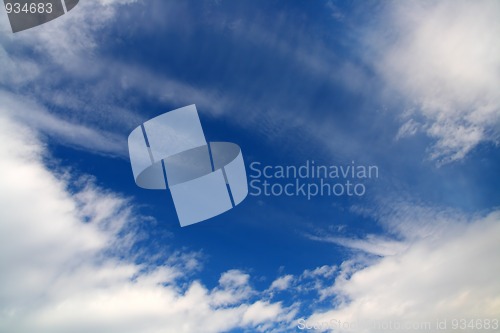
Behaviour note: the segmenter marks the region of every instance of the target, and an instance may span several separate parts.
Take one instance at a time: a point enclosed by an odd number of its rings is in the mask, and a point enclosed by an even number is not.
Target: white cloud
[[[96,38],[104,26],[115,19],[118,6],[130,3],[135,1],[93,1],[81,2],[75,9],[55,20],[24,32],[13,34],[5,28],[0,35],[0,99],[2,103],[3,112],[10,112],[15,117],[46,135],[56,138],[59,143],[86,149],[92,152],[122,156],[126,155],[126,140],[123,133],[116,133],[102,129],[103,125],[110,127],[112,123],[137,122],[138,116],[129,111],[113,106],[106,102],[112,94],[105,88],[106,84],[94,81],[90,84],[94,89],[94,94],[87,94],[83,87],[88,87],[89,81],[99,76],[106,62],[94,52],[98,45]],[[63,108],[64,113],[53,112],[58,108]],[[108,117],[111,112],[114,116]]]
[[[410,119],[404,123],[400,128],[396,136],[396,140],[403,138],[412,136],[416,134],[420,129],[421,125],[414,120]]]
[[[95,153],[126,156],[126,134],[145,120],[146,115],[128,109],[125,101],[129,95],[139,94],[161,102],[181,105],[197,103],[203,110],[215,114],[227,109],[229,101],[216,90],[195,87],[177,80],[165,77],[136,64],[123,63],[102,55],[106,40],[106,28],[121,24],[119,12],[129,5],[135,6],[138,10],[143,6],[140,1],[101,0],[81,3],[72,11],[58,19],[25,32],[16,34],[6,31],[0,32],[0,100],[16,117],[44,134],[56,139],[59,143],[85,149]]]
[[[282,310],[280,304],[271,304],[267,302],[259,301],[251,305],[245,313],[243,317],[243,322],[244,326],[249,324],[254,325],[268,321],[271,321],[282,313]]]
[[[462,1],[432,1],[428,2],[408,1],[403,2],[395,1],[391,2],[385,14],[379,18],[382,22],[378,28],[367,33],[365,42],[372,48],[369,60],[387,84],[390,96],[395,91],[404,96],[409,104],[409,112],[403,112],[403,125],[398,136],[417,132],[416,123],[422,122],[421,130],[436,140],[430,151],[430,157],[441,163],[445,163],[464,158],[468,152],[480,143],[486,141],[498,143],[499,136],[498,127],[500,123],[500,77],[498,73],[500,66],[500,45],[497,38],[500,33],[500,2],[494,1]]]
[[[328,322],[332,319],[360,325],[355,332],[377,332],[404,331],[369,327],[366,323],[376,321],[380,324],[392,322],[405,323],[417,323],[434,322],[439,318],[496,318],[500,310],[500,283],[497,277],[500,273],[500,263],[496,255],[500,252],[500,212],[496,211],[484,217],[467,222],[463,219],[450,219],[453,215],[447,212],[439,215],[435,210],[429,221],[428,210],[415,209],[412,213],[403,205],[399,217],[403,226],[400,230],[408,235],[406,242],[408,249],[394,255],[384,257],[376,261],[361,263],[355,259],[344,262],[334,284],[327,288],[322,288],[321,297],[334,297],[336,306],[329,310],[317,311],[306,320],[311,324],[318,324]],[[424,225],[422,234],[414,234],[406,227],[409,223],[408,219],[412,219],[417,228],[420,221],[437,224],[430,238],[427,233],[432,227]],[[453,332],[448,324],[448,329],[441,332]],[[395,206],[394,211],[400,210]],[[434,326],[432,331],[437,331]]]
[[[293,275],[287,275],[280,277],[271,283],[270,290],[276,290],[280,291],[288,289],[291,285],[294,279]]]
[[[401,242],[374,235],[368,235],[363,239],[357,239],[345,237],[331,236],[321,236],[307,235],[307,238],[317,241],[333,243],[334,244],[352,249],[361,251],[379,256],[385,256],[394,255],[405,250],[406,246]]]
[[[26,124],[40,132],[56,140],[60,143],[74,147],[86,149],[95,153],[108,154],[126,156],[126,138],[116,134],[94,128],[84,125],[74,123],[52,114],[47,109],[36,102],[20,95],[17,95],[0,90],[0,99],[3,103],[0,107],[2,113],[7,113],[12,117]]]
[[[305,270],[302,275],[301,277],[306,278],[313,278],[318,277],[329,278],[333,277],[333,276],[337,270],[337,266],[332,266],[324,265],[311,270]]]
[[[256,104],[254,98],[230,90],[221,91],[211,86],[194,86],[181,80],[166,76],[146,66],[122,62],[103,56],[109,36],[108,27],[131,25],[122,13],[126,13],[127,6],[133,6],[137,13],[147,10],[143,1],[93,1],[81,3],[71,12],[51,22],[14,36],[10,33],[0,34],[0,73],[10,91],[18,94],[23,87],[39,105],[44,105],[60,118],[75,120],[86,128],[99,132],[105,129],[119,138],[146,119],[147,115],[128,110],[126,103],[129,96],[137,95],[164,103],[182,105],[196,103],[203,112],[209,112],[215,116],[223,114],[236,124],[246,128],[252,126],[253,130],[270,138],[282,136],[284,131],[299,130],[323,141],[325,133],[330,133],[334,127],[340,136],[341,128],[331,122],[325,123],[324,118],[312,119],[310,115],[304,115],[301,110],[308,107],[305,101],[289,102],[287,83],[264,102],[267,106],[262,108],[262,101]],[[309,35],[294,25],[293,20],[282,17],[283,21],[270,29],[262,29],[262,22],[245,20],[231,28],[231,37],[238,43],[255,43],[284,60],[300,67],[310,75],[346,86],[356,92],[366,87],[367,77],[360,68],[346,59],[342,60],[322,41]],[[192,19],[189,8],[182,4],[162,4],[160,14],[147,12],[147,15],[160,16],[152,21],[156,25],[168,24],[171,29],[191,31],[190,24],[176,20],[181,15],[187,22]],[[94,145],[88,150],[108,154],[123,155],[125,148],[112,145],[102,152],[102,146]],[[224,24],[217,14],[200,24],[214,24],[216,33],[226,34]],[[353,140],[338,140],[328,140],[328,145],[335,144],[335,150],[351,150],[343,146]],[[284,32],[290,33],[297,37],[292,41],[283,40],[282,36]],[[164,19],[163,12],[167,15],[177,15],[172,20]],[[293,118],[283,112],[284,108],[295,114]],[[26,55],[35,52],[36,62]],[[62,138],[61,143],[70,143],[66,138]],[[153,29],[149,24],[142,29]],[[57,136],[60,132],[54,131],[52,135]],[[1,56],[2,47],[6,56]]]
[[[249,275],[238,270],[231,270],[224,273],[219,280],[219,287],[214,289],[211,294],[212,300],[211,302],[216,306],[225,306],[238,303],[245,299],[249,298],[254,292],[249,284]]]
[[[220,332],[239,327],[256,330],[275,329],[279,321],[290,322],[292,313],[280,303],[258,300],[259,293],[249,286],[249,275],[237,270],[231,270],[222,274],[218,286],[211,291],[200,282],[189,279],[201,265],[195,254],[172,254],[162,266],[150,267],[121,258],[134,258],[129,248],[134,242],[135,233],[133,226],[144,222],[141,217],[134,214],[127,199],[111,192],[100,189],[83,177],[78,192],[68,191],[68,176],[57,177],[43,165],[42,159],[45,152],[35,133],[26,126],[17,124],[3,114],[0,118],[0,204],[0,299],[0,332],[120,332]]]
[[[6,51],[0,46],[0,64],[3,64],[0,67],[0,84],[10,85],[21,86],[34,79],[39,75],[39,70],[37,65],[32,61],[26,58],[22,58],[12,59]]]

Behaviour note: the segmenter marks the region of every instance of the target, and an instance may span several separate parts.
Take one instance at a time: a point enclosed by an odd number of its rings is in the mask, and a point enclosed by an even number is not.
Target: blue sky
[[[80,3],[74,10],[50,23],[13,35],[4,10],[0,15],[0,185],[0,270],[5,273],[0,278],[0,330],[11,332],[297,332],[300,318],[313,325],[337,320],[354,324],[366,321],[420,323],[443,318],[499,319],[499,202],[500,48],[498,44],[500,5],[494,1],[433,1],[425,2],[369,1],[362,4],[350,1],[158,1],[101,0]],[[235,142],[241,147],[249,175],[251,163],[300,166],[309,160],[322,165],[377,165],[380,177],[366,182],[365,196],[279,197],[250,196],[233,210],[201,223],[181,229],[169,191],[146,191],[135,185],[128,156],[127,136],[134,128],[157,115],[194,103],[197,107],[207,140]],[[348,332],[385,332],[390,330],[368,326],[342,330]],[[315,331],[332,331],[324,325]]]

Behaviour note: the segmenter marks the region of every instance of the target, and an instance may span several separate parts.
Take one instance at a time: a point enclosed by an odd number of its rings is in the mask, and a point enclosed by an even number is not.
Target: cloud
[[[249,275],[238,270],[231,270],[222,274],[219,280],[219,288],[214,289],[211,294],[212,300],[212,304],[219,306],[223,305],[224,306],[235,304],[240,302],[245,299],[249,298],[254,292],[249,284]]]
[[[224,115],[236,123],[272,139],[288,137],[284,132],[299,131],[329,147],[338,156],[362,151],[364,158],[374,152],[364,149],[364,134],[347,131],[332,114],[325,115],[322,110],[305,115],[302,110],[311,108],[308,97],[315,92],[304,92],[304,97],[290,101],[289,94],[296,86],[293,80],[281,85],[266,99],[255,98],[262,89],[261,81],[245,81],[245,94],[231,89],[221,90],[215,85],[193,85],[174,77],[169,77],[145,66],[117,61],[106,56],[106,44],[114,26],[128,25],[126,11],[132,7],[137,13],[149,10],[142,1],[96,1],[81,3],[76,10],[50,23],[31,30],[29,34],[0,34],[0,81],[11,91],[24,97],[28,95],[62,118],[76,120],[87,128],[122,137],[148,117],[135,111],[127,103],[128,96],[136,95],[169,104],[182,105],[196,103],[203,110],[217,116]],[[370,25],[361,45],[354,45],[352,40],[345,41],[349,47],[361,47],[370,50],[365,55],[378,76],[384,81],[392,100],[394,93],[407,99],[406,106],[400,117],[402,125],[395,137],[399,139],[423,132],[435,139],[428,156],[441,164],[460,159],[481,142],[498,142],[498,131],[500,98],[497,87],[500,83],[496,73],[500,63],[500,51],[495,38],[500,27],[495,15],[498,10],[497,1],[439,2],[391,2],[377,19],[377,26]],[[298,69],[312,82],[329,82],[333,86],[358,94],[364,91],[374,91],[373,80],[366,69],[351,58],[343,58],[335,52],[338,46],[327,44],[321,36],[307,34],[309,30],[294,25],[293,20],[285,14],[272,22],[265,15],[249,21],[243,16],[232,17],[223,11],[211,11],[203,22],[195,22],[187,5],[159,4],[170,15],[182,16],[194,25],[183,23],[178,26],[168,23],[169,28],[187,32],[202,28],[230,38],[241,46],[254,43],[278,60]],[[121,137],[121,146],[112,145],[100,153],[122,155],[126,150]],[[350,28],[353,24],[344,12],[342,27]],[[328,1],[325,6],[339,12],[335,2]],[[94,145],[91,150],[98,152],[101,147]],[[336,133],[336,140],[330,140],[332,132]],[[284,33],[294,39],[282,39]],[[38,57],[35,63],[28,54]]]
[[[331,236],[321,236],[307,235],[306,237],[312,240],[331,243],[341,246],[379,256],[385,256],[394,255],[403,251],[407,246],[398,241],[389,239],[375,235],[367,235],[365,239],[357,239],[345,237]]]
[[[404,325],[430,322],[434,324],[437,319],[452,318],[495,318],[500,310],[500,283],[497,278],[500,273],[500,264],[496,258],[500,250],[500,211],[495,211],[484,217],[474,217],[470,222],[443,218],[443,216],[452,217],[450,213],[438,214],[434,210],[434,218],[428,222],[442,225],[433,229],[433,237],[427,237],[425,232],[406,238],[407,249],[391,256],[386,256],[378,260],[359,264],[358,257],[344,262],[333,284],[326,288],[322,287],[322,296],[334,299],[335,306],[327,310],[317,310],[307,318],[307,323],[321,325],[334,319],[356,326],[355,332],[375,332],[406,331],[373,326],[392,322]],[[402,206],[400,217],[408,216],[418,228],[419,219],[425,220],[427,212],[418,218],[418,209],[407,215],[408,210]],[[318,331],[329,331],[327,325]],[[453,332],[449,324],[448,329],[441,332]],[[409,221],[401,221],[402,225],[407,225]],[[423,230],[430,230],[424,225]],[[408,231],[404,226],[401,230]],[[432,331],[437,331],[433,325]]]
[[[46,153],[35,132],[27,126],[18,124],[3,113],[0,117],[0,182],[2,186],[0,193],[0,271],[0,331],[13,332],[121,332],[223,332],[237,327],[255,330],[279,329],[279,322],[289,323],[293,314],[279,302],[271,302],[259,298],[260,293],[250,286],[250,276],[238,270],[231,270],[223,273],[217,286],[211,290],[193,277],[202,265],[195,253],[186,252],[181,255],[175,252],[168,255],[163,264],[150,266],[147,262],[135,262],[132,247],[137,237],[137,226],[148,220],[135,213],[129,199],[95,186],[89,177],[81,177],[72,185],[71,175],[55,174],[47,169],[42,161]]]
[[[276,290],[280,291],[288,289],[292,283],[294,279],[293,275],[286,275],[279,278],[274,281],[273,282],[270,287],[271,290]]]
[[[305,270],[302,275],[301,277],[306,278],[314,278],[316,277],[331,278],[337,270],[337,266],[332,266],[324,265],[311,270]]]
[[[2,118],[0,135],[2,185],[0,219],[1,256],[0,299],[0,329],[11,332],[35,331],[40,332],[166,332],[218,332],[238,327],[269,332],[278,328],[277,323],[290,321],[295,313],[278,302],[260,299],[260,293],[252,288],[250,275],[237,269],[222,273],[217,286],[211,289],[190,277],[202,266],[195,254],[171,255],[164,265],[152,268],[112,256],[108,252],[126,251],[134,240],[134,232],[121,233],[132,225],[143,221],[130,210],[128,200],[87,183],[77,194],[66,191],[69,182],[59,179],[41,163],[42,145],[30,129]],[[182,82],[158,76],[145,68],[112,63],[99,55],[99,37],[103,26],[118,17],[116,6],[130,1],[97,1],[82,3],[80,12],[71,13],[25,37],[1,36],[0,59],[0,81],[11,93],[1,92],[3,112],[64,143],[97,152],[121,155],[125,154],[124,134],[103,130],[102,122],[124,128],[136,125],[145,117],[120,107],[108,117],[109,107],[115,107],[113,97],[118,92],[119,98],[136,91],[160,100],[181,103],[194,97],[214,113],[242,103],[234,96],[221,98],[217,91],[190,86]],[[402,316],[394,307],[399,306],[406,314],[419,313],[423,316],[477,308],[478,315],[487,315],[498,308],[498,284],[488,278],[498,273],[498,266],[490,265],[484,280],[477,282],[456,255],[473,262],[468,268],[482,272],[498,249],[491,240],[497,232],[494,215],[469,225],[448,215],[425,209],[413,210],[408,206],[398,205],[385,223],[406,241],[407,248],[393,251],[393,243],[385,244],[386,238],[347,239],[337,238],[324,240],[388,257],[368,262],[356,257],[337,266],[324,266],[306,271],[297,278],[285,276],[274,281],[270,289],[290,288],[292,280],[301,281],[296,290],[317,290],[322,301],[336,296],[340,304],[335,310],[313,314],[311,321],[333,316],[351,319],[357,314],[362,318],[379,318],[380,311],[388,310],[385,318]],[[496,139],[497,110],[496,92],[487,89],[497,82],[495,77],[485,78],[497,60],[474,63],[496,53],[495,43],[492,54],[473,47],[479,53],[448,64],[433,64],[434,59],[449,59],[449,43],[440,44],[425,32],[426,23],[447,41],[463,34],[459,24],[444,25],[436,19],[427,18],[422,10],[405,10],[393,22],[412,38],[400,38],[394,43],[382,42],[379,68],[389,87],[418,102],[415,111],[407,112],[399,136],[404,137],[422,130],[438,140],[430,156],[446,161],[461,158],[479,142]],[[350,63],[341,63],[325,45],[301,35],[303,49],[282,42],[282,34],[265,31],[256,26],[234,31],[272,50],[279,50],[285,59],[291,57],[307,70],[331,79],[334,71],[330,60],[345,70],[337,76],[351,80],[347,83],[354,91],[364,87],[365,73]],[[317,124],[301,112],[292,117],[281,110],[299,110],[301,106],[288,107],[274,108],[234,114],[251,114],[265,131],[280,136],[282,127],[306,129],[340,146],[350,145],[354,140],[321,116]],[[36,63],[12,51],[21,45],[40,56]],[[77,83],[66,91],[60,87],[68,82],[66,74],[93,89],[91,94]],[[71,112],[78,122],[51,112],[43,103]],[[472,18],[461,2],[453,19]],[[440,18],[445,11],[433,5],[430,11]],[[466,36],[467,45],[484,45]],[[432,46],[438,53],[437,57],[427,55]],[[27,94],[18,92],[34,81]],[[405,21],[405,12],[419,19]],[[335,284],[327,286],[324,281],[336,277]],[[463,60],[471,71],[462,74]],[[492,37],[489,30],[477,40]],[[48,72],[51,80],[39,79]],[[422,59],[412,55],[422,50]],[[482,295],[487,303],[477,304]],[[284,24],[280,31],[287,32],[288,25]],[[479,26],[474,20],[474,36]],[[331,140],[331,132],[336,132],[336,140]],[[457,81],[449,79],[456,71]],[[431,89],[443,89],[439,94]]]
[[[95,153],[124,156],[127,156],[126,145],[126,137],[80,124],[74,123],[51,113],[44,107],[40,105],[34,100],[7,92],[0,90],[0,97],[2,104],[0,107],[3,113],[8,113],[11,117],[15,118],[39,132],[44,134],[54,139],[59,143],[82,149],[85,149]]]
[[[129,111],[106,102],[113,95],[109,89],[101,89],[106,85],[95,80],[105,64],[96,53],[98,31],[115,19],[117,7],[135,1],[95,1],[83,2],[73,11],[55,20],[23,33],[13,34],[9,31],[0,33],[0,97],[3,109],[14,115],[18,121],[22,121],[42,133],[51,137],[60,143],[101,154],[126,156],[126,139],[124,134],[116,130],[116,124],[122,125],[137,121],[138,116]],[[89,81],[94,93],[89,94]],[[105,114],[114,113],[113,120]]]
[[[140,10],[142,1],[113,1],[83,2],[73,11],[55,20],[24,33],[14,35],[10,32],[0,33],[0,97],[17,118],[56,140],[61,144],[86,149],[94,153],[119,156],[127,156],[126,134],[148,118],[148,113],[131,111],[127,103],[129,95],[141,96],[167,104],[183,105],[197,103],[204,111],[219,114],[230,107],[228,99],[215,90],[204,87],[195,87],[175,79],[166,77],[140,65],[120,62],[103,54],[106,48],[107,29],[123,23],[118,11],[124,13],[128,5]]]
[[[366,86],[367,79],[363,71],[348,59],[340,59],[326,43],[296,26],[293,19],[282,16],[276,24],[274,18],[248,20],[245,16],[233,19],[231,13],[221,12],[207,17],[206,21],[196,21],[192,16],[192,10],[184,4],[158,2],[147,6],[141,1],[95,1],[82,3],[73,11],[49,23],[14,36],[10,33],[0,34],[0,73],[6,90],[16,94],[20,100],[29,97],[61,119],[75,122],[95,132],[103,132],[107,137],[111,134],[121,141],[121,145],[82,147],[94,152],[123,156],[126,147],[122,138],[151,115],[146,111],[136,112],[131,104],[141,98],[170,105],[198,104],[199,109],[214,116],[223,116],[243,128],[252,127],[252,131],[269,139],[292,138],[285,133],[300,131],[323,142],[326,133],[337,132],[339,140],[326,140],[328,145],[335,145],[335,149],[349,151],[347,133],[339,125],[332,121],[325,122],[325,116],[312,117],[302,111],[311,107],[306,97],[289,101],[290,89],[298,89],[292,80],[280,82],[272,94],[262,94],[262,82],[239,79],[230,85],[237,86],[244,80],[244,92],[229,87],[223,89],[217,84],[194,84],[166,74],[155,68],[148,68],[148,64],[139,64],[109,58],[108,44],[114,46],[117,40],[115,26],[120,31],[131,25],[127,12],[131,8],[136,13],[158,16],[158,12],[175,15],[170,21],[161,16],[171,30],[188,34],[194,29],[209,30],[221,36],[226,36],[226,22],[241,21],[230,29],[230,39],[237,44],[237,49],[243,49],[249,44],[256,43],[266,54],[261,61],[276,60],[286,63],[293,68],[300,68],[301,72],[313,82],[325,80],[335,85],[342,85],[355,92]],[[144,27],[127,33],[135,35],[149,31]],[[282,39],[284,33],[294,36],[293,40]],[[189,23],[173,24],[179,17]],[[154,20],[154,27],[163,27],[162,22]],[[72,144],[65,137],[59,142]],[[219,15],[231,17],[221,21]],[[61,133],[55,131],[50,134],[55,137]],[[268,30],[261,27],[271,23]]]
[[[3,47],[0,46],[0,64],[3,64],[0,68],[0,84],[7,85],[11,85],[20,86],[24,85],[34,79],[39,75],[39,71],[38,67],[35,62],[25,58],[12,59]]]
[[[497,17],[500,12],[500,3],[496,1],[462,1],[391,2],[379,19],[378,27],[366,33],[365,43],[370,49],[368,62],[372,64],[387,86],[389,96],[394,100],[394,92],[406,100],[407,106],[401,117],[404,123],[397,137],[414,134],[419,129],[435,140],[434,144],[429,150],[429,157],[441,164],[462,159],[475,147],[482,142],[499,143],[500,105],[500,77],[498,73],[500,66],[500,47],[497,39],[500,32],[500,22]]]

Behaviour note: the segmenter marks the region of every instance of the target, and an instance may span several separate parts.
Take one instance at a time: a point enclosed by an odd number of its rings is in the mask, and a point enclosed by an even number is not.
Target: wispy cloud
[[[213,115],[223,115],[242,126],[247,126],[275,140],[286,133],[299,131],[340,155],[360,151],[365,155],[372,153],[363,148],[363,136],[354,137],[326,111],[303,113],[312,107],[310,101],[299,96],[290,101],[289,94],[297,88],[292,79],[273,90],[273,94],[260,95],[261,81],[246,81],[244,85],[250,95],[228,89],[222,91],[212,86],[196,86],[139,65],[112,61],[102,54],[101,36],[112,23],[122,24],[118,12],[128,6],[144,10],[140,1],[98,1],[79,5],[78,10],[23,35],[2,34],[0,54],[2,82],[15,90],[39,82],[28,91],[41,102],[66,109],[75,118],[98,130],[100,121],[110,125],[116,120],[128,130],[142,121],[144,116],[132,110],[122,101],[131,94],[137,94],[169,104],[181,105],[195,103]],[[395,92],[407,101],[405,111],[400,113],[403,125],[393,137],[400,138],[422,132],[436,139],[429,149],[429,157],[443,163],[460,159],[481,142],[498,142],[499,85],[496,69],[499,65],[500,51],[494,39],[500,29],[495,14],[499,9],[496,1],[466,2],[453,3],[446,1],[437,3],[393,2],[383,8],[359,45],[350,39],[351,47],[367,50],[365,61],[385,83],[390,94]],[[283,15],[271,22],[260,16],[250,20],[240,16],[230,17],[219,11],[212,11],[200,25],[232,40],[236,45],[256,44],[275,58],[298,70],[313,82],[326,82],[357,94],[375,90],[373,75],[357,62],[336,53],[335,47],[295,25],[293,18]],[[183,5],[165,4],[167,11],[194,20]],[[24,54],[12,51],[14,45],[39,54],[36,63]],[[55,74],[59,71],[76,79],[70,89],[63,89],[68,82]],[[327,2],[326,6],[340,8],[333,2]],[[195,28],[181,25],[188,32]],[[378,114],[382,123],[387,115]],[[44,78],[50,72],[51,83]],[[89,92],[88,86],[99,87]],[[334,141],[331,137],[332,132],[336,134]]]
[[[292,80],[283,82],[270,94],[262,94],[262,82],[255,80],[244,84],[246,92],[229,89],[219,90],[216,85],[194,85],[146,66],[109,59],[102,50],[106,48],[107,28],[114,25],[126,25],[117,13],[132,5],[137,10],[144,10],[140,1],[98,1],[79,5],[78,9],[54,21],[15,38],[8,34],[1,35],[0,59],[2,65],[4,89],[23,97],[28,95],[40,104],[49,108],[62,119],[68,118],[98,132],[107,126],[106,131],[122,136],[146,119],[147,111],[136,112],[127,101],[130,95],[171,105],[197,104],[202,112],[207,112],[214,116],[223,116],[243,128],[248,128],[272,140],[283,138],[292,139],[285,133],[299,131],[325,144],[325,133],[335,131],[340,139],[326,141],[335,150],[347,151],[347,131],[333,121],[325,121],[325,117],[314,112],[303,114],[310,107],[308,100],[298,97],[291,101],[289,97],[290,89],[297,89]],[[368,81],[363,70],[348,59],[340,59],[325,42],[294,26],[293,19],[283,16],[275,26],[263,29],[261,23],[269,23],[241,18],[230,24],[230,37],[240,48],[253,42],[266,52],[295,68],[300,68],[301,73],[313,80],[325,81],[354,91],[363,90]],[[198,29],[209,28],[222,35],[226,34],[225,20],[216,20],[219,16],[214,14],[204,22],[192,22]],[[190,18],[189,10],[182,5],[160,4],[161,8]],[[126,147],[114,147],[117,155],[122,154]],[[37,54],[37,62],[26,55],[33,52]],[[296,38],[282,38],[285,33],[290,33]],[[194,28],[181,25],[187,32]],[[100,152],[95,144],[93,151]],[[110,148],[103,153],[110,153]]]
[[[8,114],[12,117],[28,125],[43,134],[52,138],[61,144],[63,144],[90,151],[96,153],[123,156],[127,155],[126,148],[126,138],[113,133],[69,121],[58,117],[50,112],[44,107],[29,98],[22,98],[22,95],[17,95],[0,90],[0,99],[3,103],[0,107],[2,113]]]
[[[408,247],[402,242],[385,238],[380,236],[373,235],[369,235],[362,239],[334,236],[328,236],[322,235],[320,236],[310,235],[305,236],[311,240],[325,242],[334,244],[355,250],[359,250],[371,254],[379,256],[388,256],[398,254],[405,250]]]

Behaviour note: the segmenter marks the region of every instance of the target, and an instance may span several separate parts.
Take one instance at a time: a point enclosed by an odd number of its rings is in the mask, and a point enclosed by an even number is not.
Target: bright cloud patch
[[[120,259],[108,253],[127,252],[134,241],[133,225],[141,223],[141,219],[133,214],[126,199],[95,187],[88,181],[76,195],[66,191],[67,183],[48,171],[41,161],[43,148],[32,132],[25,127],[13,123],[5,117],[0,117],[0,181],[2,185],[0,221],[0,332],[222,332],[237,327],[247,327],[255,331],[272,329],[277,322],[289,322],[292,314],[279,303],[259,299],[258,294],[250,285],[250,276],[238,270],[232,270],[222,274],[218,286],[210,291],[199,281],[185,281],[200,265],[194,254],[173,255],[164,264],[153,268]]]
[[[435,323],[437,319],[466,318],[497,318],[500,311],[500,283],[498,279],[500,272],[500,263],[497,259],[497,255],[500,251],[500,212],[497,211],[484,218],[466,224],[447,221],[445,229],[436,228],[434,237],[419,237],[408,242],[408,249],[398,254],[385,257],[360,269],[355,269],[346,262],[331,288],[322,288],[322,293],[334,298],[336,306],[330,311],[318,311],[307,319],[307,325],[321,327],[320,331],[328,331],[331,324],[340,321],[356,327],[355,332],[399,332],[408,331],[404,325],[422,325],[432,322],[432,331],[436,331]],[[401,331],[387,326],[390,322],[402,325]],[[449,324],[448,329],[439,332],[453,332]]]
[[[403,115],[404,123],[398,135],[400,137],[413,134],[420,130],[436,140],[430,151],[430,157],[442,163],[461,159],[480,142],[491,141],[498,143],[499,136],[498,127],[500,123],[500,45],[497,38],[500,33],[500,3],[496,1],[473,1],[399,2],[395,1],[390,6],[388,17],[384,18],[382,26],[368,34],[366,40],[372,46],[376,56],[371,60],[381,76],[387,82],[389,90],[399,92],[412,104]]]

